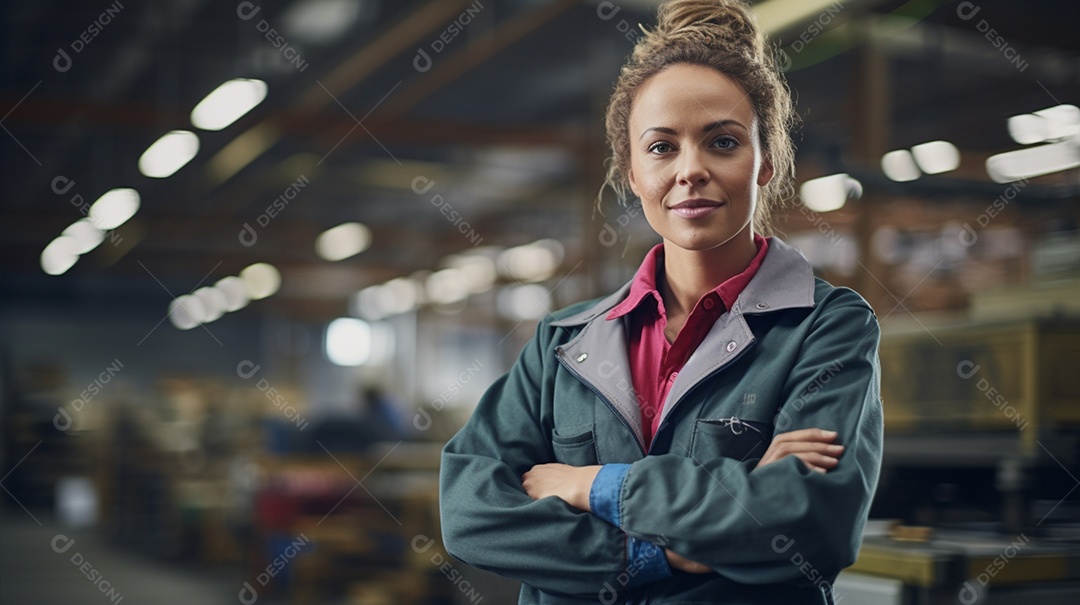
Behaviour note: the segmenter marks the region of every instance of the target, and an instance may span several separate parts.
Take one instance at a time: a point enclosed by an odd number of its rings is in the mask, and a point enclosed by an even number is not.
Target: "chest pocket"
[[[690,456],[701,464],[720,457],[735,459],[752,467],[761,459],[771,442],[774,428],[771,423],[741,419],[737,417],[715,419],[700,419],[696,421],[690,447]]]
[[[551,435],[552,446],[556,460],[561,463],[573,466],[585,466],[599,464],[593,424],[587,424],[565,427],[556,427]]]

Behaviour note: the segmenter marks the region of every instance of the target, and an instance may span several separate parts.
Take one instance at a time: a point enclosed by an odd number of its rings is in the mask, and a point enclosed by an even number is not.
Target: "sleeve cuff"
[[[631,464],[607,464],[602,466],[591,485],[589,497],[589,504],[593,514],[619,528],[621,520],[619,512],[619,498],[625,478],[630,468]]]
[[[630,588],[669,578],[673,575],[663,548],[649,542],[629,537],[627,543],[627,572],[631,579],[626,586]]]

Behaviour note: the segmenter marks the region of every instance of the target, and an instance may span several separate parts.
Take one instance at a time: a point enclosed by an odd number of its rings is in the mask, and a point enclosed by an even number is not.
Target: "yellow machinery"
[[[1012,603],[1080,603],[1080,359],[1080,291],[1068,285],[1069,295],[1053,297],[1029,289],[1019,295],[977,301],[970,319],[938,320],[922,316],[884,326],[880,351],[886,439],[882,479],[872,517],[903,517],[899,524],[880,524],[866,536],[858,561],[837,580],[837,593],[848,602],[905,605],[919,603],[1007,604]]]
[[[988,455],[996,460],[1006,456],[1038,457],[1060,431],[1080,431],[1080,318],[1051,317],[939,325],[918,324],[914,327],[884,334],[880,349],[887,440],[905,436],[948,434],[962,436],[998,434],[1005,437],[990,450],[956,451],[946,454],[962,457]]]

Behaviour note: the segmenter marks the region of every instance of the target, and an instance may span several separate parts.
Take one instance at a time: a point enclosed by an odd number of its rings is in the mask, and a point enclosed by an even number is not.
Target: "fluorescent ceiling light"
[[[247,267],[240,272],[239,277],[243,280],[246,291],[251,300],[259,300],[271,296],[279,290],[281,283],[281,276],[279,271],[272,265],[265,263],[257,263]]]
[[[800,196],[804,204],[810,209],[816,212],[826,212],[836,210],[844,206],[848,197],[857,198],[862,196],[862,186],[860,182],[845,173],[840,173],[809,180],[803,183],[800,189]]]
[[[364,320],[353,318],[338,318],[329,323],[326,331],[325,342],[325,349],[327,356],[332,363],[341,366],[361,366],[370,359],[372,350],[372,332],[371,325]]]
[[[205,312],[200,301],[196,297],[188,295],[183,295],[176,298],[170,303],[168,311],[168,317],[175,327],[182,330],[189,330],[197,326],[202,322]]]
[[[219,290],[225,295],[227,303],[226,307],[226,311],[231,312],[237,311],[245,306],[249,303],[250,298],[245,287],[245,283],[241,278],[234,276],[229,276],[223,278],[216,283],[214,287]]]
[[[65,229],[61,234],[72,237],[76,243],[76,252],[81,255],[89,252],[98,246],[104,240],[104,232],[94,225],[92,221],[84,218],[77,221]]]
[[[529,244],[508,249],[500,253],[497,259],[500,271],[507,276],[523,282],[536,282],[543,281],[553,276],[563,260],[563,248],[561,243],[553,239],[543,239]]]
[[[262,102],[267,94],[267,85],[264,81],[256,79],[233,79],[221,84],[196,105],[191,114],[191,122],[200,129],[214,131],[221,130],[230,125]]]
[[[1046,140],[1045,124],[1045,120],[1039,116],[1032,114],[1022,114],[1008,118],[1007,123],[1007,128],[1010,135],[1015,142],[1024,145],[1028,145],[1038,143]]]
[[[364,288],[354,295],[349,307],[353,314],[369,319],[381,319],[388,316],[410,312],[416,309],[423,298],[423,284],[416,279],[405,277],[399,277],[380,285],[375,285]]]
[[[388,315],[404,313],[414,310],[420,303],[423,293],[423,286],[414,279],[402,277],[391,280],[382,286],[380,303],[382,308]]]
[[[329,261],[339,261],[353,256],[367,249],[372,241],[371,230],[366,226],[356,221],[339,225],[323,232],[317,237],[315,245],[317,254],[322,258]]]
[[[392,358],[395,347],[396,335],[391,325],[383,322],[369,322],[354,318],[338,318],[328,324],[325,336],[325,353],[332,363],[342,366],[383,365]]]
[[[43,271],[50,275],[61,275],[71,268],[77,262],[79,255],[78,251],[79,245],[73,236],[61,235],[48,244],[41,253],[40,262]]]
[[[1020,144],[1027,145],[1048,141],[1058,141],[1080,134],[1080,108],[1073,105],[1063,104],[1027,114],[1023,114],[1011,117],[1007,121],[1008,130],[1013,140]]]
[[[916,180],[921,176],[921,172],[911,152],[905,149],[901,149],[886,153],[882,158],[881,165],[883,171],[889,179],[898,182],[906,182]]]
[[[927,174],[938,174],[954,170],[960,166],[960,153],[955,145],[947,141],[939,140],[929,142],[914,146],[911,150],[915,162],[922,171]]]
[[[88,218],[99,230],[106,231],[117,228],[131,218],[136,213],[140,206],[140,196],[136,190],[129,188],[117,188],[109,191],[102,195],[90,208],[88,212]]]
[[[199,139],[195,133],[184,130],[174,130],[167,133],[150,145],[140,158],[138,164],[141,173],[147,177],[156,178],[165,178],[172,175],[191,160],[197,154],[199,147]]]
[[[289,36],[308,43],[323,43],[331,41],[341,36],[356,22],[362,11],[370,8],[364,0],[302,0],[291,6],[282,17],[283,29]]]
[[[205,312],[202,322],[207,323],[214,321],[221,317],[228,309],[228,301],[225,293],[215,287],[203,287],[194,291],[192,295],[197,298],[204,308]]]
[[[413,278],[401,277],[392,280],[371,290],[372,295],[372,303],[377,313],[386,316],[405,313],[415,310],[423,299],[424,291],[423,284]]]
[[[373,285],[362,289],[354,294],[350,297],[349,306],[350,313],[363,318],[375,320],[385,317],[390,314],[381,306],[382,294],[384,285]]]
[[[452,304],[466,299],[469,295],[469,290],[467,286],[467,278],[463,270],[451,267],[431,274],[427,279],[425,285],[427,299],[436,304]]]
[[[1034,114],[1046,120],[1047,140],[1059,140],[1080,135],[1080,108],[1073,105],[1063,104],[1035,112]]]
[[[491,258],[478,254],[457,254],[446,259],[447,265],[461,270],[465,281],[465,285],[471,294],[477,294],[488,291],[494,285],[497,275],[495,263]]]
[[[1017,181],[1080,167],[1080,134],[1064,141],[1012,151],[992,156],[986,160],[986,170],[991,179],[998,183],[1004,183]]]

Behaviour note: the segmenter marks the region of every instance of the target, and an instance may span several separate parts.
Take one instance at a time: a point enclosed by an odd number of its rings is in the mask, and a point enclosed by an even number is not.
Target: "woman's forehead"
[[[755,114],[751,99],[741,85],[729,76],[709,67],[681,64],[672,66],[656,74],[644,82],[637,92],[630,116],[631,128],[637,132],[659,126],[668,128],[691,127],[733,120],[751,129]]]

